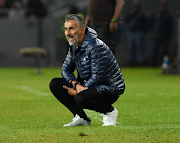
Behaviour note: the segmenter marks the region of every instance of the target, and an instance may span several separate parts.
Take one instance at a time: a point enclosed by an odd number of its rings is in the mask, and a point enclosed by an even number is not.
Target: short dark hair
[[[80,27],[86,27],[86,24],[84,18],[83,18],[80,16],[76,14],[72,14],[68,15],[65,19],[65,21],[76,20],[78,23]]]

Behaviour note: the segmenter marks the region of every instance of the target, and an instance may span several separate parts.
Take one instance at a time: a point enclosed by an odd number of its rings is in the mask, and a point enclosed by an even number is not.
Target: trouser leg
[[[119,96],[107,94],[99,94],[96,89],[95,87],[91,87],[79,93],[75,96],[75,101],[78,106],[82,108],[87,109],[93,110],[97,112],[104,113],[110,112],[114,110],[113,106],[112,105],[119,97]]]
[[[159,35],[154,35],[155,39],[154,40],[154,45],[153,49],[154,47],[153,54],[153,64],[151,65],[156,66],[157,66],[158,56],[160,46],[162,42],[161,36]]]
[[[135,44],[134,40],[135,42],[134,38],[135,36],[133,32],[129,32],[128,35],[128,45],[130,53],[130,66],[135,66],[136,56],[136,50]]]
[[[145,34],[141,31],[137,32],[136,31],[136,35],[135,38],[137,50],[138,56],[138,61],[140,65],[140,66],[144,64],[145,60],[145,54],[144,50],[145,52],[144,38]]]
[[[83,108],[78,106],[75,101],[74,98],[74,96],[70,96],[67,92],[67,90],[63,88],[63,85],[69,86],[63,78],[55,78],[53,79],[52,79],[49,86],[50,86],[50,89],[54,96],[66,107],[72,112],[74,116],[77,114],[82,118],[87,119],[87,117],[84,111],[83,112]]]

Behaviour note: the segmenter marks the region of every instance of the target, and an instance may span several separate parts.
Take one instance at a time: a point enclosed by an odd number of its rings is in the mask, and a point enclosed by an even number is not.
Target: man
[[[83,109],[87,109],[102,113],[103,115],[103,126],[115,126],[118,113],[117,109],[112,106],[112,105],[119,97],[123,93],[125,89],[125,85],[123,77],[120,69],[114,55],[107,45],[97,38],[97,33],[92,29],[86,26],[85,22],[83,18],[75,14],[70,14],[65,20],[65,34],[67,39],[70,46],[69,51],[65,60],[62,67],[61,71],[63,78],[54,78],[50,83],[50,89],[54,96],[73,113],[74,117],[72,122],[68,124],[64,125],[64,127],[71,126],[87,125],[91,125],[91,120],[87,116]],[[77,79],[73,73],[76,68],[78,73]]]
[[[169,56],[169,46],[170,44],[173,31],[173,18],[170,13],[169,15],[167,2],[162,1],[160,4],[160,8],[159,9],[156,13],[152,15],[150,22],[150,27],[153,33],[152,34],[154,40],[153,45],[152,66],[159,66],[162,62],[162,57],[167,56]],[[161,49],[162,47],[162,51]],[[159,60],[160,58],[161,60]],[[158,62],[159,61],[161,62]]]
[[[88,9],[88,14],[86,19],[86,23],[97,31],[100,39],[104,41],[111,49],[114,54],[116,54],[116,47],[118,43],[120,40],[122,33],[122,12],[125,1],[123,0],[89,0]]]
[[[145,58],[146,60],[145,53],[145,37],[147,30],[147,19],[144,13],[141,8],[141,4],[139,2],[135,1],[133,1],[132,8],[130,12],[125,16],[124,20],[126,24],[128,32],[128,44],[130,52],[130,65],[133,66],[143,66],[145,63]]]

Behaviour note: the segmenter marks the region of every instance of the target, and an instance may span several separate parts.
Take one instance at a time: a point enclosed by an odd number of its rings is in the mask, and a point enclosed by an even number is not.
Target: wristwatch
[[[78,82],[77,82],[73,85],[73,89],[77,90],[76,89],[77,84],[81,84]]]
[[[116,22],[117,21],[116,18],[112,18],[111,20],[112,22]]]

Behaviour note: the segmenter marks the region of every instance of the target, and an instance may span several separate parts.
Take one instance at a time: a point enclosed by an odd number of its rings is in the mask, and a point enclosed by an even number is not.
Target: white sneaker
[[[116,126],[116,122],[118,114],[118,110],[114,107],[114,110],[111,112],[109,112],[105,114],[103,114],[103,120],[104,124],[101,126]]]
[[[63,125],[63,127],[76,126],[84,126],[82,125],[87,126],[91,125],[91,121],[89,117],[89,121],[85,120],[82,118],[80,118],[80,117],[77,113],[73,119],[72,118],[73,121],[67,124]]]

